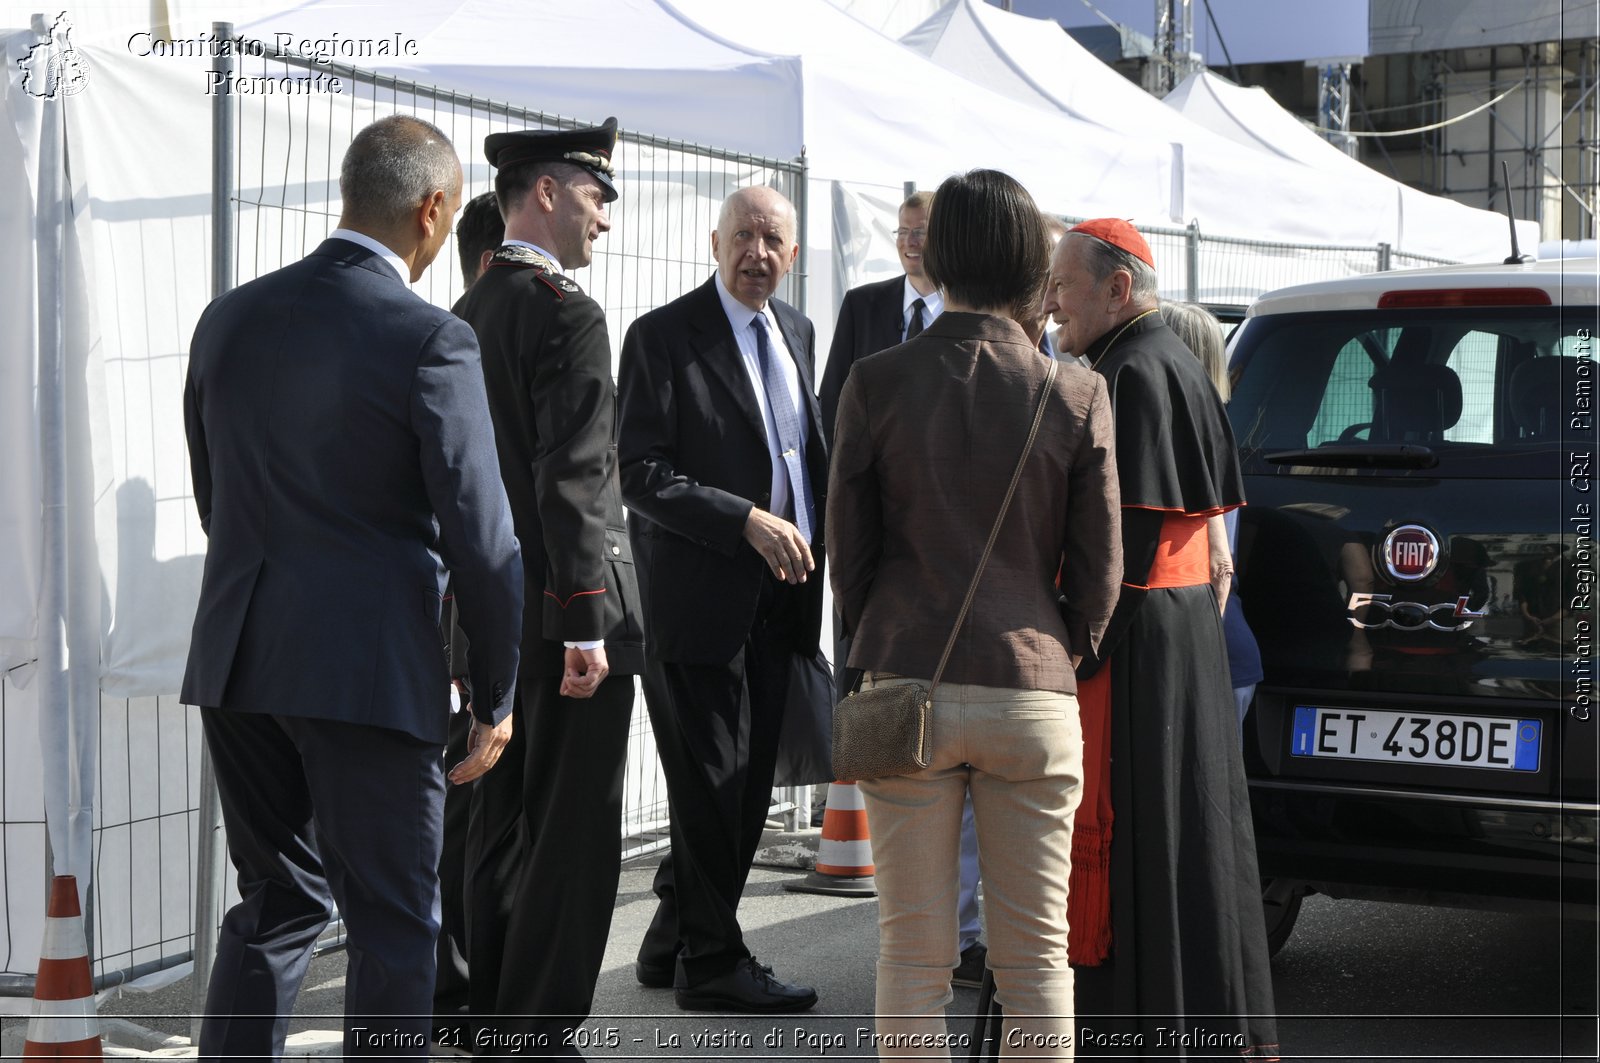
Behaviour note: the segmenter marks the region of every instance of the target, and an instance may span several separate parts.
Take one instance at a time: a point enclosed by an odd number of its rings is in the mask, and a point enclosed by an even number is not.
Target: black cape
[[[1087,354],[1110,388],[1117,430],[1117,459],[1123,508],[1125,584],[1103,646],[1111,671],[1111,787],[1113,815],[1110,865],[1112,957],[1100,967],[1076,969],[1082,1055],[1277,1058],[1277,1034],[1251,816],[1217,600],[1210,584],[1145,590],[1163,520],[1167,515],[1213,516],[1245,501],[1232,433],[1220,400],[1198,361],[1155,313],[1097,340]]]

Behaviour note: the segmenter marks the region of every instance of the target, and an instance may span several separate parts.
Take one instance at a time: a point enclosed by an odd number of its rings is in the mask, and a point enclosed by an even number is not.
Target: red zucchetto
[[[1069,233],[1081,233],[1100,239],[1140,259],[1153,269],[1155,265],[1151,251],[1145,239],[1129,221],[1115,218],[1098,218],[1085,221],[1069,229]]]

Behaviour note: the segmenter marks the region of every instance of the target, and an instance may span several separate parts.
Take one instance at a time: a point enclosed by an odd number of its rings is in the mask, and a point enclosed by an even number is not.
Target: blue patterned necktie
[[[814,524],[813,501],[802,457],[804,427],[797,413],[782,370],[775,362],[768,336],[768,323],[764,314],[758,314],[752,321],[764,389],[776,429],[782,458],[787,470],[795,516],[795,523],[804,539],[811,543]]]

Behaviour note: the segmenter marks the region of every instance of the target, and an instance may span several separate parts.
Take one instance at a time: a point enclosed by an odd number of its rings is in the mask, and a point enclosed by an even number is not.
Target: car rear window
[[[1560,477],[1565,443],[1592,440],[1597,374],[1593,347],[1594,309],[1536,308],[1502,309],[1370,310],[1270,315],[1251,320],[1238,337],[1232,364],[1236,379],[1229,411],[1247,471],[1283,471],[1265,460],[1270,454],[1339,446],[1404,444],[1429,448],[1439,461],[1433,469],[1409,471],[1381,470],[1371,475],[1482,477],[1531,476]]]

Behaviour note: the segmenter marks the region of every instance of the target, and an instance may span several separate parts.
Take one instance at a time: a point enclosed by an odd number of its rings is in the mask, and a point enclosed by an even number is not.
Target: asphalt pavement
[[[1597,948],[1594,922],[1308,897],[1297,928],[1273,965],[1285,1060],[1456,1061],[1595,1060],[1597,1049]],[[589,1058],[610,1060],[870,1058],[877,901],[792,893],[782,887],[806,874],[799,869],[760,867],[753,870],[740,913],[752,950],[787,980],[816,986],[821,1000],[816,1010],[798,1017],[764,1018],[693,1015],[677,1011],[670,990],[644,989],[633,979],[632,960],[655,906],[649,887],[656,860],[647,858],[625,865],[609,946],[583,1048]],[[148,1044],[188,1035],[193,986],[186,978],[157,992],[126,991],[101,1003],[101,1017],[129,1020],[150,1031]],[[337,952],[316,959],[301,995],[293,1028],[315,1044],[337,1039],[346,957]],[[957,988],[948,1027],[956,1037],[970,1033],[977,991]]]

